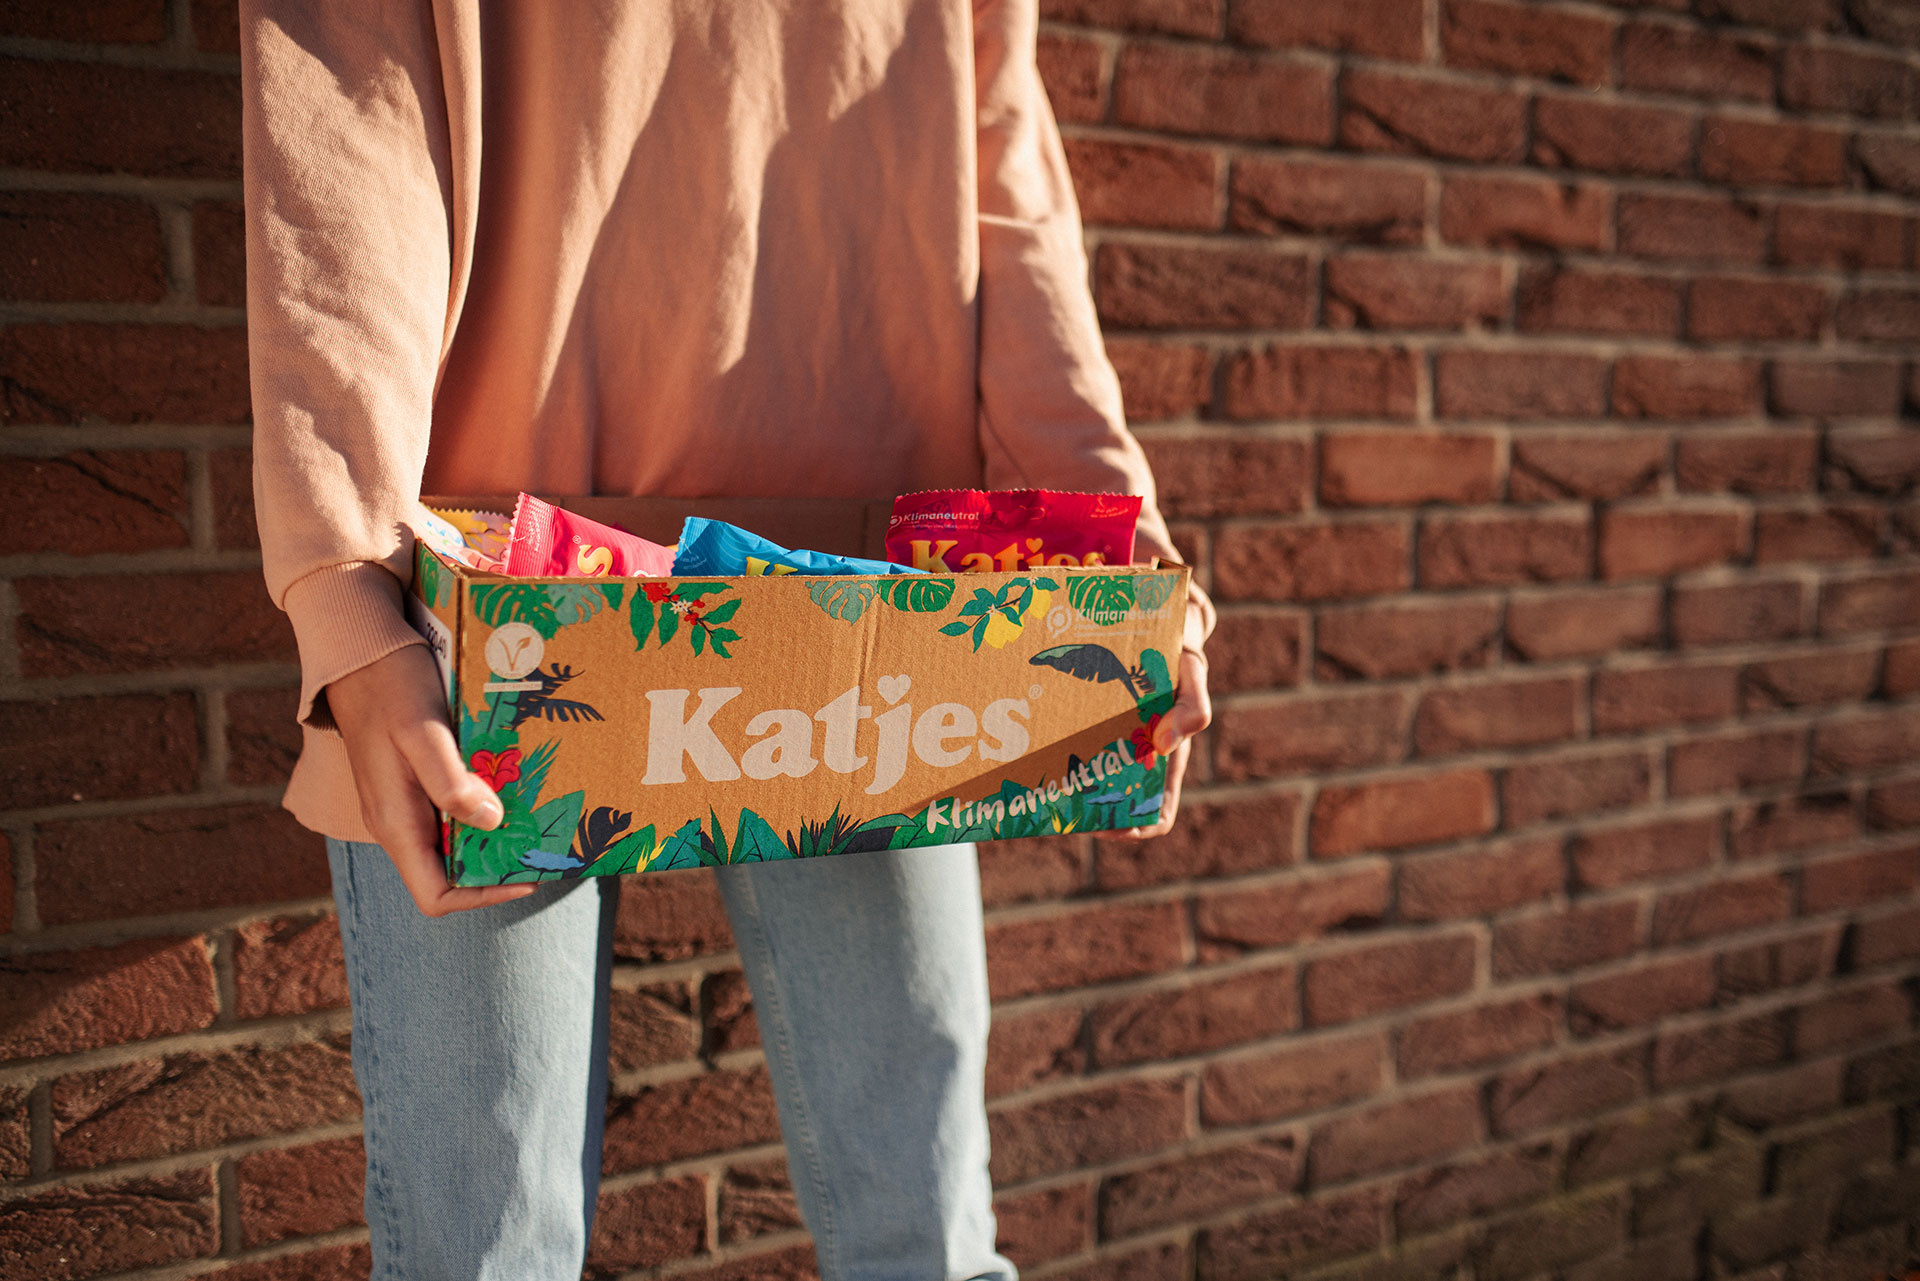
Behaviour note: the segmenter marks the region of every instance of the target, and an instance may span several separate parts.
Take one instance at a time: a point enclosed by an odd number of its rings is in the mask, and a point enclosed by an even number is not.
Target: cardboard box
[[[1189,571],[1181,566],[879,577],[504,578],[450,563],[420,546],[407,607],[440,662],[462,757],[501,794],[508,819],[493,833],[450,824],[446,850],[451,882],[472,885],[612,874],[1149,825],[1157,820],[1167,765],[1150,750],[1152,725],[1172,703]],[[598,519],[618,518],[606,505],[560,500]]]

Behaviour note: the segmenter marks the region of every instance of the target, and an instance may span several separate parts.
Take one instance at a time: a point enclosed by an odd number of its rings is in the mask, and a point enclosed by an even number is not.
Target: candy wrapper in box
[[[732,524],[690,516],[684,521],[672,571],[676,576],[739,575],[882,575],[917,572],[907,566],[811,551],[788,549]]]
[[[993,491],[937,490],[903,495],[895,500],[885,542],[887,556],[927,572],[1013,572],[1050,567],[1125,565],[1131,563],[1135,525],[1143,501],[1138,496],[1034,490]]]
[[[674,573],[674,550],[549,504],[527,493],[519,494],[507,545],[504,572],[513,576],[662,577]]]

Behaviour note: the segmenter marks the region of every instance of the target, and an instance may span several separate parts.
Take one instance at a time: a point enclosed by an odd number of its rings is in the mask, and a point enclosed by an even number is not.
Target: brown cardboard
[[[442,664],[463,758],[499,791],[509,818],[496,833],[450,826],[447,855],[454,884],[486,884],[1152,825],[1165,784],[1165,762],[1150,751],[1151,726],[1172,702],[1188,577],[1186,568],[1044,569],[1008,574],[662,579],[510,579],[457,566],[420,547],[409,608]],[[862,509],[842,546],[873,533],[872,515]],[[628,528],[658,539],[660,521],[628,520]],[[604,520],[615,511],[568,499],[568,506]]]

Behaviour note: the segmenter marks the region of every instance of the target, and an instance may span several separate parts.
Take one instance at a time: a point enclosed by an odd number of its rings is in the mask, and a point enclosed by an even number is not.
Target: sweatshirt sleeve
[[[399,591],[410,575],[412,536],[449,306],[451,196],[447,113],[431,11],[425,2],[313,3],[308,0],[241,0],[249,351],[254,419],[254,486],[265,575],[272,598],[292,619],[302,667],[301,721],[320,729],[332,726],[323,695],[326,684],[419,639],[403,620]]]
[[[1151,468],[1125,424],[1118,380],[1107,358],[1091,296],[1080,218],[1060,134],[1037,69],[1038,0],[975,0],[974,15],[980,259],[980,432],[987,485],[996,488],[1045,487],[1140,494],[1144,499],[1136,533],[1137,552],[1178,559],[1157,504]],[[1188,640],[1195,648],[1213,628],[1213,606],[1195,585]]]

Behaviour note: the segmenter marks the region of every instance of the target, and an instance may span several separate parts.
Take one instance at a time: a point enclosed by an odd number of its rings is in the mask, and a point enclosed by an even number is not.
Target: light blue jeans
[[[599,1180],[606,1092],[607,993],[618,882],[609,877],[550,884],[522,901],[434,920],[421,916],[378,845],[328,841],[352,1003],[354,1071],[364,1100],[368,1174],[366,1200],[375,1281],[578,1281],[590,1233]],[[988,1006],[976,851],[969,845],[723,868],[716,873],[752,992],[795,1188],[826,1281],[948,1281],[1015,1278],[1015,1268],[995,1251],[983,1095]]]

